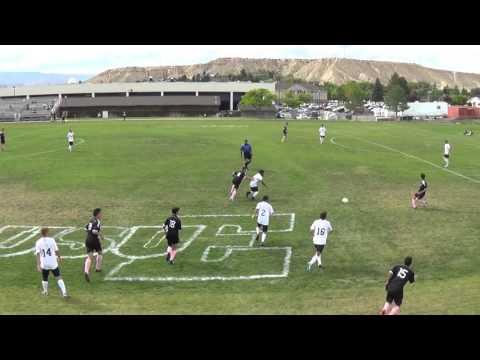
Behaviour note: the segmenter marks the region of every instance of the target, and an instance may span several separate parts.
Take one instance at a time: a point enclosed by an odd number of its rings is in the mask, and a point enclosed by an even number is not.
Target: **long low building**
[[[220,100],[219,106],[219,110],[237,110],[241,97],[247,92],[253,89],[266,89],[274,93],[275,91],[275,83],[228,82],[144,82],[142,83],[115,83],[97,84],[91,83],[71,84],[44,86],[32,86],[10,87],[0,88],[0,98],[5,100],[12,99],[30,99],[40,97],[49,97],[53,96],[61,99],[77,97],[108,97],[153,96],[157,97],[164,96],[218,96]]]

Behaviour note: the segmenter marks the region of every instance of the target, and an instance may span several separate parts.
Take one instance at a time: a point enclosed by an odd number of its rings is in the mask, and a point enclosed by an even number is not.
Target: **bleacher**
[[[58,99],[57,97],[40,97],[42,98],[20,99],[0,99],[0,121],[33,121],[50,120],[52,112]]]

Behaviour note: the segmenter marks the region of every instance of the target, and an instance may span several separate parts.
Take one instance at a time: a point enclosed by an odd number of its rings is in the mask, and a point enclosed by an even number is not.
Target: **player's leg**
[[[449,165],[449,158],[446,156],[444,156],[443,159],[445,163],[444,167],[447,168]]]
[[[234,201],[235,198],[237,193],[237,189],[235,185],[232,185],[230,192],[230,200],[233,201]]]
[[[324,245],[318,245],[317,248],[317,264],[319,268],[322,268],[321,254],[322,254],[324,247]]]
[[[260,237],[261,230],[261,226],[258,222],[257,224],[256,229],[256,235],[257,233],[255,240],[258,241]]]
[[[42,269],[42,294],[46,296],[48,295],[48,282],[49,270]]]
[[[67,290],[64,282],[60,274],[60,271],[58,267],[57,269],[56,269],[52,271],[54,276],[57,281],[57,284],[61,291],[63,297],[67,297]]]
[[[258,191],[258,187],[253,187],[255,188],[250,188],[251,194],[251,199],[254,200],[258,194],[259,190]]]
[[[413,209],[416,209],[417,208],[416,201],[416,194],[413,194],[412,198],[411,199],[411,204]]]
[[[97,250],[96,263],[96,268],[95,266],[96,272],[101,272],[102,269],[103,255],[101,248],[98,252]]]
[[[400,313],[400,306],[399,306],[395,304],[390,311],[390,312],[387,313],[387,315],[399,315]]]
[[[261,246],[263,246],[265,242],[267,235],[268,229],[268,225],[262,225],[261,242]]]
[[[93,249],[87,249],[87,254],[84,265],[84,272],[85,278],[87,282],[90,282],[90,276],[89,278],[90,270],[91,266],[93,262]]]
[[[171,247],[172,248],[171,253],[170,260],[170,264],[173,264],[174,260],[176,256],[177,251],[176,247],[176,243],[173,243]]]
[[[167,244],[168,242],[167,251],[166,258],[165,258],[167,262],[169,262],[171,257],[172,248],[170,240],[167,237]]]
[[[307,267],[307,271],[310,271],[312,265],[313,266],[317,260],[317,245],[314,245],[315,249],[314,255],[313,256],[309,262],[308,263]]]
[[[392,304],[387,301],[386,301],[381,311],[380,310],[380,315],[388,315],[390,313],[392,306]]]

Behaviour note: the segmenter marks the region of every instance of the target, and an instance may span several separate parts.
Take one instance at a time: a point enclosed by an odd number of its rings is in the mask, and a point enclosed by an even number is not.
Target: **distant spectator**
[[[122,116],[123,114],[123,119],[125,122],[127,114],[126,113],[124,110]]]
[[[467,136],[471,136],[473,135],[473,131],[470,129],[465,129],[464,131],[464,135]]]

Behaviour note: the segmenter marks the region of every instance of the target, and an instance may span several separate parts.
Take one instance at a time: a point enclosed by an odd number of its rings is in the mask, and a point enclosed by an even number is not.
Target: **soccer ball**
[[[349,199],[345,197],[343,197],[341,201],[343,202],[341,203],[348,203],[349,201]]]

